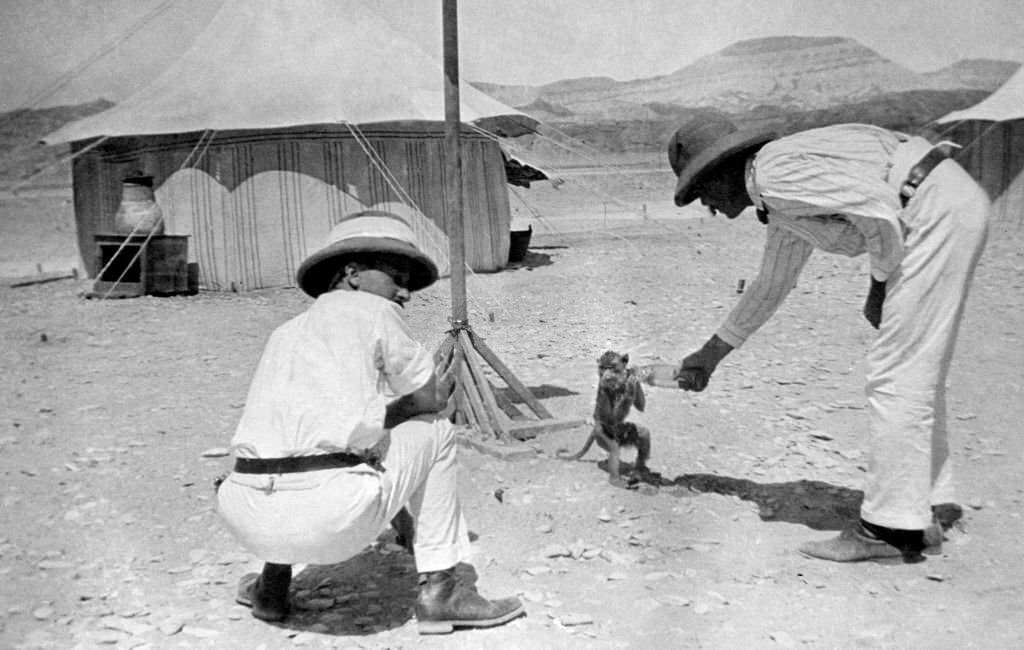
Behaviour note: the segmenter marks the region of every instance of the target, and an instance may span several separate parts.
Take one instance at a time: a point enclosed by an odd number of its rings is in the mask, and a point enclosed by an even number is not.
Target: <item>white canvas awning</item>
[[[378,15],[368,3],[350,0],[227,0],[190,48],[150,84],[111,109],[67,125],[43,138],[47,145],[96,137],[185,133],[208,130],[268,129],[310,124],[348,123],[352,124],[445,119],[443,70],[439,53],[428,53],[390,26],[386,16]],[[504,118],[505,131],[520,124],[528,127],[507,135],[520,135],[536,124],[531,118],[464,83],[460,85],[460,119],[494,127],[496,118]]]
[[[937,123],[947,123],[968,120],[999,121],[1024,118],[1024,65],[1014,75],[988,97],[972,107],[952,112],[938,119]]]

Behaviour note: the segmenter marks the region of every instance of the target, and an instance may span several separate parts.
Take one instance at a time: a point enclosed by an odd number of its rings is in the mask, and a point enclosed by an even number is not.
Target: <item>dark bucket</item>
[[[521,262],[525,259],[528,249],[532,233],[532,223],[527,230],[514,230],[510,231],[510,245],[508,257],[508,263],[512,264]]]

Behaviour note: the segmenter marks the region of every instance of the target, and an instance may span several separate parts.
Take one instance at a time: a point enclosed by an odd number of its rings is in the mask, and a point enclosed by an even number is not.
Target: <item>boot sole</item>
[[[467,620],[453,619],[437,621],[418,621],[418,631],[420,635],[437,634],[448,634],[453,632],[455,628],[471,627],[478,628],[492,627],[503,624],[517,618],[525,613],[524,607],[520,606],[514,610],[501,616],[488,619],[476,620]]]

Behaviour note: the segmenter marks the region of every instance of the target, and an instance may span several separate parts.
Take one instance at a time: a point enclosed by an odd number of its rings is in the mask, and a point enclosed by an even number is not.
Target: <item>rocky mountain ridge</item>
[[[706,107],[730,113],[743,113],[765,105],[793,111],[819,110],[842,104],[857,103],[888,94],[915,91],[994,90],[1021,65],[1015,61],[965,60],[933,73],[919,74],[886,58],[854,40],[840,37],[801,37],[785,36],[740,41],[669,74],[620,82],[604,76],[564,80],[538,86],[506,86],[484,83],[473,85],[504,102],[528,111],[532,107],[543,108],[545,113],[567,117],[570,113],[580,121],[623,118],[626,114],[643,115],[650,104],[666,104],[693,108]]]

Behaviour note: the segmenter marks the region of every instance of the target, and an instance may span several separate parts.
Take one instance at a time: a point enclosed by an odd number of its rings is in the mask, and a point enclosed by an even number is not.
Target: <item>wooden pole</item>
[[[456,422],[463,421],[482,432],[487,437],[507,441],[511,434],[523,439],[524,434],[531,436],[539,432],[581,425],[582,421],[556,421],[530,392],[473,332],[468,322],[465,249],[465,221],[463,201],[460,130],[461,126],[458,51],[457,0],[442,0],[445,124],[444,177],[445,181],[447,230],[449,237],[449,249],[452,308],[451,331],[439,350],[439,357],[444,358],[456,347],[462,351],[466,359],[457,370],[456,410],[454,417]],[[541,423],[532,421],[513,423],[502,409],[480,364],[474,348],[524,400],[539,418],[547,418]],[[512,412],[519,412],[509,403]]]
[[[450,248],[449,252],[452,302],[452,326],[456,329],[466,326],[468,322],[465,264],[465,230],[463,208],[460,132],[460,108],[458,46],[457,0],[443,0],[443,54],[445,85],[445,158],[446,202]]]

